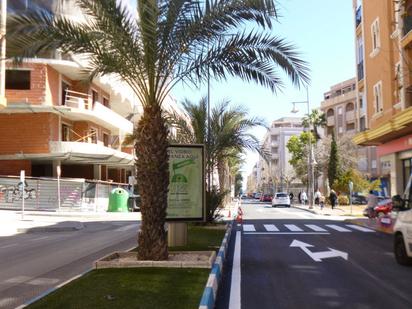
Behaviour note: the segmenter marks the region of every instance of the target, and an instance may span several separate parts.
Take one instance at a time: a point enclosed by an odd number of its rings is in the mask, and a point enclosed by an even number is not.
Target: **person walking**
[[[318,205],[319,205],[320,201],[320,198],[322,194],[321,193],[319,189],[316,190],[318,191],[316,191],[314,196],[315,198],[315,204]]]
[[[294,195],[291,191],[289,194],[290,202],[292,205],[293,201]]]
[[[307,197],[307,195],[305,191],[303,191],[301,195],[302,204],[305,205],[306,205]]]
[[[331,204],[331,206],[332,210],[333,210],[336,204],[337,200],[337,196],[336,192],[332,189],[330,193],[329,197]]]
[[[302,192],[300,191],[298,194],[298,201],[300,205],[302,202],[301,196]]]

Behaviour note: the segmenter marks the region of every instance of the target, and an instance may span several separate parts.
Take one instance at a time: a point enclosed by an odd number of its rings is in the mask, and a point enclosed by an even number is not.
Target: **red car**
[[[268,194],[263,194],[260,199],[260,201],[265,202],[271,202],[273,197],[272,195]]]
[[[380,199],[377,206],[374,207],[373,211],[372,211],[368,208],[365,209],[363,214],[367,217],[372,218],[376,218],[376,217],[380,218],[388,214],[392,211],[393,207],[393,203],[391,199]]]

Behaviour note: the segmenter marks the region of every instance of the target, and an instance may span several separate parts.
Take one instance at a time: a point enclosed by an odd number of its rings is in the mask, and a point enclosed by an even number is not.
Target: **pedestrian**
[[[321,193],[318,188],[317,191],[316,191],[314,196],[315,198],[315,204],[318,205],[319,205],[320,201]]]
[[[336,204],[337,200],[337,196],[336,192],[332,189],[329,196],[330,201],[332,209],[333,210]]]
[[[292,204],[294,196],[295,195],[291,192],[289,193],[290,203]]]
[[[323,210],[325,201],[325,196],[321,194],[319,201],[320,202],[320,206],[321,210]]]
[[[301,195],[302,204],[305,205],[306,205],[306,202],[308,198],[307,199],[307,195],[305,191],[303,191]]]
[[[301,190],[298,194],[298,200],[299,204],[301,204],[301,200],[302,202],[301,197]]]

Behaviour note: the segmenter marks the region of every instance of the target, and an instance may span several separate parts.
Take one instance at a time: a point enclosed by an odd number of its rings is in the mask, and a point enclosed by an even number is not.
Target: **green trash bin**
[[[116,188],[111,191],[109,198],[108,212],[128,212],[128,201],[129,195],[127,191],[121,188]]]

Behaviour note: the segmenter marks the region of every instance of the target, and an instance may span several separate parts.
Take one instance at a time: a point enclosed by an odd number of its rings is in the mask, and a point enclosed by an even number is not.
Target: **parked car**
[[[403,203],[402,207],[398,208],[399,211],[396,222],[394,226],[394,252],[396,260],[399,264],[404,265],[412,265],[412,209],[409,208],[412,206],[412,175],[411,175],[408,182],[403,198]]]
[[[365,196],[361,194],[357,193],[354,193],[352,196],[352,204],[357,205],[365,205],[367,204],[367,200]]]
[[[260,201],[265,202],[271,202],[273,197],[272,195],[268,194],[263,194],[260,199]]]
[[[258,192],[258,193],[255,194],[254,198],[256,199],[260,199],[260,198],[262,194]]]
[[[291,206],[289,194],[288,194],[284,192],[276,192],[272,200],[272,207],[283,206],[289,207]]]

